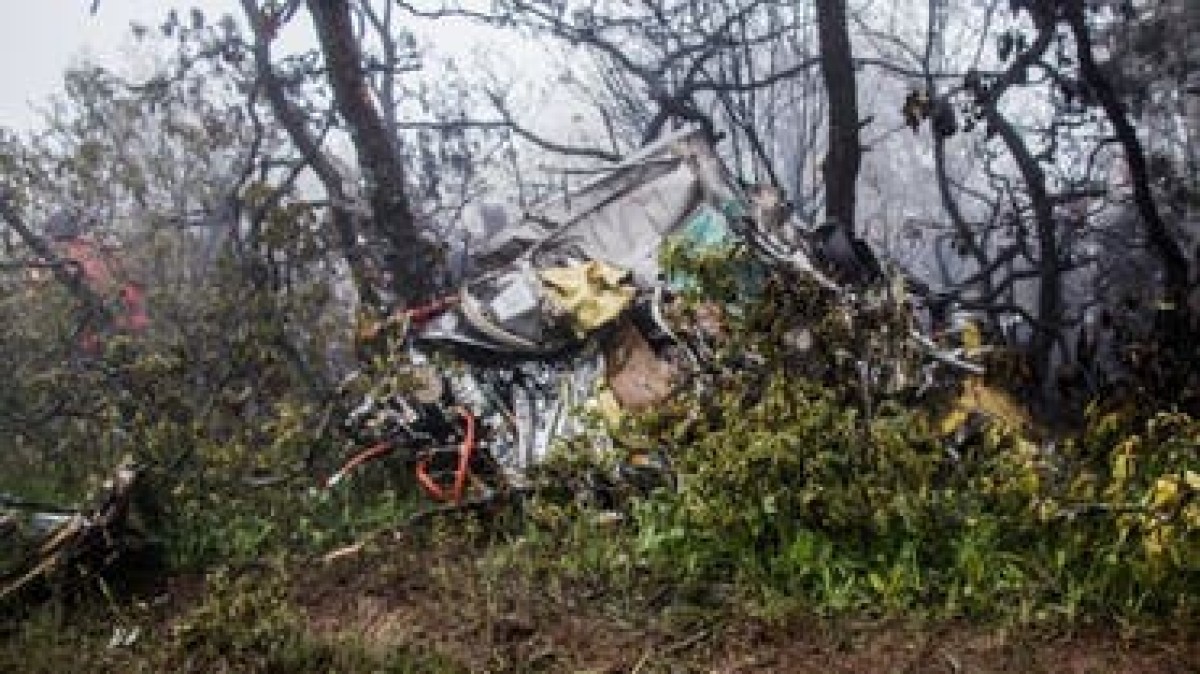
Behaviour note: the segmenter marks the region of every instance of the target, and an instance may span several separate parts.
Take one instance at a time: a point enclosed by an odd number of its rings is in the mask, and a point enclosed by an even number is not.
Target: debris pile
[[[523,489],[529,469],[543,461],[554,443],[583,435],[593,452],[613,448],[612,430],[625,414],[654,410],[683,388],[699,386],[729,335],[730,315],[740,313],[746,301],[789,279],[808,285],[852,321],[852,315],[884,311],[914,312],[902,282],[879,283],[879,266],[867,247],[845,233],[796,233],[776,189],[744,186],[729,172],[699,131],[685,129],[659,140],[572,195],[569,200],[542,208],[482,247],[478,259],[484,268],[453,295],[428,306],[400,313],[364,332],[370,339],[394,332],[399,349],[390,362],[394,376],[385,387],[377,382],[345,418],[344,427],[363,448],[326,481],[332,487],[369,460],[397,453],[412,463],[418,481],[432,498],[452,504]],[[963,347],[944,347],[915,328],[920,322],[908,315],[901,338],[915,357],[884,370],[861,361],[854,370],[863,390],[878,386],[928,391],[940,373],[981,374],[982,368]],[[788,325],[783,342],[796,353],[834,353],[814,349],[811,325]],[[650,447],[625,450],[626,464],[663,467]],[[729,292],[717,293],[701,277],[708,261]],[[746,354],[734,366],[754,367],[756,354]]]
[[[0,549],[5,550],[0,560],[0,606],[42,581],[64,581],[79,572],[95,573],[109,567],[122,555],[143,542],[143,534],[131,524],[130,515],[135,489],[141,472],[130,463],[121,463],[87,507],[76,509],[61,508],[0,494]]]

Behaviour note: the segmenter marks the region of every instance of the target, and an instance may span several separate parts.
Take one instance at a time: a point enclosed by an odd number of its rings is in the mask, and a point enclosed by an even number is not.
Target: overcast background
[[[44,0],[38,3],[8,0],[0,15],[0,126],[22,132],[38,125],[37,111],[51,94],[61,89],[63,71],[72,63],[83,58],[122,72],[144,60],[154,41],[137,43],[131,38],[130,23],[136,21],[156,30],[173,7],[183,15],[193,7],[201,9],[211,23],[228,12],[241,24],[245,23],[238,0],[99,0],[94,15],[91,10],[94,0]],[[458,58],[460,62],[485,61],[494,72],[516,75],[527,82],[543,80],[553,67],[547,51],[498,34],[495,30],[463,21],[442,21],[434,31],[428,23],[409,22],[421,42],[434,44],[436,54]],[[278,52],[302,49],[314,43],[306,21],[293,21],[277,41]],[[545,105],[532,107],[536,110],[552,109]]]
[[[156,0],[100,0],[95,15],[90,10],[94,0],[44,0],[40,2],[17,2],[10,0],[0,16],[0,57],[4,66],[0,69],[0,125],[16,130],[26,130],[38,124],[34,107],[42,104],[50,94],[60,89],[64,70],[74,59],[87,58],[108,66],[118,66],[137,56],[130,39],[129,24],[136,20],[154,27],[162,22],[170,8],[200,7],[213,19],[228,11],[240,19],[236,0],[195,0],[185,3]]]

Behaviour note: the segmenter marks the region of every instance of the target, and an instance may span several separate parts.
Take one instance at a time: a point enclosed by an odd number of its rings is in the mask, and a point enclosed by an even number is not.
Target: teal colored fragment
[[[685,225],[679,234],[680,242],[684,247],[694,251],[721,246],[730,245],[735,242],[735,238],[724,215],[705,204]]]
[[[727,219],[736,219],[750,216],[747,206],[742,200],[736,199],[731,199],[722,204],[721,210]]]
[[[722,251],[731,252],[741,239],[729,225],[731,214],[745,209],[735,200],[722,205],[721,212],[706,204],[699,209],[672,238],[671,245],[686,256],[718,253]],[[765,269],[755,260],[747,260],[744,264],[740,264],[733,270],[739,294],[743,296],[753,296],[759,292],[766,277]],[[675,291],[695,291],[699,284],[694,275],[678,269],[668,269],[666,277],[668,283]]]

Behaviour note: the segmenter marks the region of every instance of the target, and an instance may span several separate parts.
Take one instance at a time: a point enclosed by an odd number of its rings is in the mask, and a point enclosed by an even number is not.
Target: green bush
[[[895,407],[867,420],[835,390],[774,372],[764,377],[742,373],[723,379],[721,394],[682,402],[703,410],[704,424],[687,432],[688,441],[673,448],[680,490],[660,493],[637,508],[639,548],[646,563],[684,584],[733,582],[761,609],[796,608],[824,610],[931,611],[1020,618],[1196,615],[1200,577],[1200,421],[1170,412],[1142,420],[1098,417],[1081,437],[1057,443],[1038,443],[993,424],[969,450],[950,454],[916,411]]]
[[[753,610],[768,615],[810,610],[991,616],[1019,620],[1196,617],[1200,575],[1200,420],[1176,412],[1091,411],[1086,427],[1073,437],[1041,439],[992,420],[964,445],[939,436],[930,420],[940,414],[939,395],[914,402],[896,382],[912,381],[915,361],[906,310],[885,291],[867,291],[854,304],[798,279],[774,277],[729,315],[731,338],[719,351],[717,372],[698,375],[689,391],[638,422],[629,435],[645,446],[665,448],[678,472],[678,491],[661,491],[634,507],[638,564],[684,588],[731,584]],[[706,260],[695,279],[716,279],[716,297],[732,297],[718,260]],[[809,331],[812,345],[798,353],[785,338],[799,326]],[[865,366],[878,375],[868,383],[859,375]]]

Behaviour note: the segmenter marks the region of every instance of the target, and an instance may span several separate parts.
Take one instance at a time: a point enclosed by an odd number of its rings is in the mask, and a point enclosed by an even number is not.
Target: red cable
[[[444,492],[441,486],[436,483],[429,475],[427,469],[428,458],[423,458],[418,463],[415,474],[419,482],[432,499],[442,501],[447,500]]]
[[[471,460],[475,447],[475,418],[467,409],[460,407],[453,408],[465,421],[464,439],[459,449],[459,459],[451,492],[447,494],[446,490],[433,479],[428,472],[428,465],[431,457],[427,456],[419,461],[416,470],[416,476],[418,481],[431,497],[436,500],[460,503],[464,494]]]
[[[471,460],[475,444],[475,420],[473,415],[464,408],[459,407],[454,409],[464,418],[466,424],[464,441],[460,449],[459,466],[455,476],[454,493],[454,501],[457,503],[461,501],[464,494]]]
[[[417,324],[427,322],[457,303],[458,299],[455,295],[434,301],[429,304],[411,309],[406,310],[404,314],[408,319]]]
[[[374,445],[353,457],[348,461],[337,471],[326,480],[325,487],[330,488],[338,483],[345,475],[358,466],[383,456],[391,452],[394,449],[390,442],[384,441]]]

